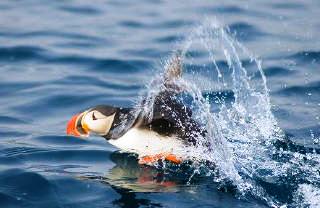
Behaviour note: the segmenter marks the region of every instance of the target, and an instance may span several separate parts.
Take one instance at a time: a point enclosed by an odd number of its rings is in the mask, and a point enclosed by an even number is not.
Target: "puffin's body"
[[[92,132],[102,136],[106,139],[113,145],[117,147],[123,151],[135,153],[139,155],[139,162],[143,164],[156,162],[160,159],[165,159],[175,163],[180,163],[184,158],[184,151],[188,145],[195,145],[198,136],[204,136],[205,130],[198,125],[192,118],[192,111],[180,102],[176,97],[181,90],[171,81],[181,75],[181,58],[177,56],[168,64],[164,79],[164,84],[165,88],[157,94],[153,100],[152,116],[146,114],[143,108],[139,109],[133,108],[120,108],[104,105],[97,106],[75,116],[69,122],[67,128],[67,134],[78,136],[85,136]],[[146,100],[144,100],[142,106],[145,104]]]

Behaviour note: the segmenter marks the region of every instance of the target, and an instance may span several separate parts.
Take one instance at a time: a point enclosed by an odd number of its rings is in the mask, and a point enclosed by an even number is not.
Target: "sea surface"
[[[157,207],[320,207],[320,1],[314,0],[298,1],[255,0],[243,1],[176,1],[154,0],[132,1],[126,0],[94,1],[74,0],[70,1],[40,0],[17,1],[1,0],[0,5],[0,207]],[[140,96],[152,88],[148,83],[162,71],[165,63],[175,50],[184,50],[186,57],[184,81],[192,86],[192,92],[201,91],[206,99],[198,105],[200,118],[205,123],[216,124],[210,127],[214,135],[211,139],[217,172],[209,173],[193,167],[140,167],[135,156],[119,152],[102,138],[94,136],[84,139],[65,135],[66,122],[75,114],[98,104],[132,107]],[[210,103],[212,112],[206,111],[205,102]],[[217,54],[215,45],[225,50]],[[233,83],[221,87],[221,83]],[[233,73],[228,74],[227,69],[232,69]],[[250,88],[246,83],[250,81]]]

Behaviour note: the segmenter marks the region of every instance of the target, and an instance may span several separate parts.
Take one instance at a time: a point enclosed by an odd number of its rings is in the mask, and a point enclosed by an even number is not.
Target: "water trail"
[[[264,76],[260,61],[230,35],[227,28],[223,27],[217,20],[208,20],[193,30],[180,45],[178,49],[184,58],[184,68],[192,68],[193,64],[192,59],[188,54],[191,50],[201,50],[208,54],[208,60],[205,64],[205,70],[194,72],[192,78],[185,76],[175,79],[175,84],[187,94],[190,99],[185,104],[193,110],[193,116],[207,131],[206,137],[198,137],[198,144],[185,152],[194,160],[205,160],[213,162],[217,170],[210,172],[214,174],[214,180],[223,184],[227,181],[232,183],[238,190],[238,196],[242,198],[254,197],[258,200],[262,200],[271,207],[278,207],[290,200],[288,206],[293,206],[300,197],[308,204],[315,205],[310,202],[310,188],[315,197],[319,197],[320,177],[318,172],[320,165],[320,156],[314,152],[302,153],[274,145],[278,142],[286,144],[285,135],[278,126],[271,110],[270,98],[265,76]],[[163,74],[159,74],[147,86],[147,94],[144,98],[143,106],[138,102],[139,108],[143,107],[143,112],[151,119],[154,100],[157,94],[165,89]],[[275,193],[267,189],[272,186],[281,187],[285,190],[289,188],[286,199],[282,199]],[[208,96],[204,96],[203,91],[200,86],[203,79],[210,79],[206,87],[215,95],[213,99]],[[212,77],[205,76],[201,78],[201,72],[210,71]],[[164,68],[168,67],[172,56],[166,63]],[[252,74],[258,75],[256,79],[252,79]],[[243,67],[244,61],[248,68]],[[201,79],[195,79],[196,75]],[[312,184],[311,188],[306,184]]]

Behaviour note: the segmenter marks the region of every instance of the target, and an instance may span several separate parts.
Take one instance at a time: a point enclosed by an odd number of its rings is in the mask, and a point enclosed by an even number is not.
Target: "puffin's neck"
[[[117,108],[116,114],[115,114],[113,122],[109,132],[105,135],[103,137],[108,140],[112,139],[116,139],[120,137],[128,131],[135,123],[135,118],[134,113],[132,108]]]

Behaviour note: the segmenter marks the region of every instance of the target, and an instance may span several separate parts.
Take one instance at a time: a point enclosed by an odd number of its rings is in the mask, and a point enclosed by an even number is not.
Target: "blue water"
[[[293,149],[306,155],[299,160],[299,167],[306,167],[305,162],[317,169],[320,163],[320,25],[320,3],[316,1],[292,1],[284,3],[277,1],[216,1],[210,2],[189,1],[183,2],[161,1],[107,1],[87,2],[82,0],[68,1],[15,1],[5,0],[0,2],[0,185],[0,207],[268,207],[273,200],[290,207],[320,207],[320,175],[304,176],[302,168],[292,171],[291,175],[278,181],[254,178],[268,193],[269,199],[247,195],[243,196],[231,186],[219,183],[210,176],[200,175],[193,177],[188,168],[158,170],[150,167],[139,168],[133,156],[120,153],[102,138],[79,139],[65,135],[65,125],[72,115],[97,104],[110,104],[118,106],[132,106],[151,77],[158,72],[162,61],[205,19],[217,19],[229,28],[229,32],[250,51],[262,60],[262,67],[267,79],[273,116],[288,139],[297,145]],[[193,71],[199,69],[210,62],[206,55],[196,50],[188,51],[193,60]],[[250,65],[247,59],[242,59],[244,65],[250,72]],[[216,92],[205,91],[214,97]],[[312,156],[304,153],[313,151]]]

